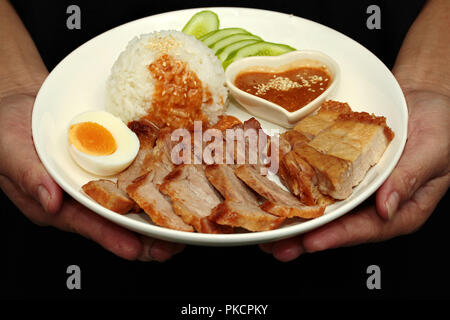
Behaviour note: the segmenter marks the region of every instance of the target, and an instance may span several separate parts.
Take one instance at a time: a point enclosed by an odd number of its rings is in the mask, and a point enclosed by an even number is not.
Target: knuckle
[[[35,173],[33,168],[28,166],[23,169],[23,170],[20,174],[18,183],[21,188],[25,193],[29,194],[35,192],[32,189],[31,183],[34,179]]]
[[[370,242],[374,243],[379,242],[385,240],[386,236],[385,232],[385,228],[382,227],[382,223],[373,223],[368,226],[368,234],[367,232],[368,238],[368,242]]]
[[[396,176],[398,180],[398,184],[399,190],[398,190],[403,198],[410,198],[414,190],[414,188],[417,182],[417,178],[415,173],[408,169],[402,168],[397,171],[397,175]]]
[[[362,216],[361,219],[364,223],[359,228],[364,231],[362,237],[364,237],[363,242],[373,242],[371,243],[383,241],[385,237],[385,223],[379,216],[375,210],[367,210],[362,212],[361,211]]]

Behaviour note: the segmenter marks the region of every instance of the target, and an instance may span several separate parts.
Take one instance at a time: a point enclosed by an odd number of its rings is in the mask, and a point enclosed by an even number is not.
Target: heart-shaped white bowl
[[[259,56],[243,58],[232,63],[228,66],[225,72],[227,81],[227,85],[234,99],[246,109],[249,113],[287,128],[292,128],[299,120],[313,112],[335,91],[339,81],[340,75],[339,65],[330,57],[322,52],[311,50],[298,50],[277,56]],[[325,65],[331,77],[331,82],[327,89],[320,95],[312,101],[298,110],[291,112],[276,104],[264,99],[246,92],[238,88],[234,83],[237,76],[242,72],[256,71],[271,72],[277,72],[304,66],[321,67]]]

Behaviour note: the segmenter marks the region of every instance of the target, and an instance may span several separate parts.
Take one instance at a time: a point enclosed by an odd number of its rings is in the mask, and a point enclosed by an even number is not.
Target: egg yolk
[[[109,155],[115,152],[117,148],[116,141],[110,132],[100,124],[93,122],[81,122],[71,126],[69,130],[69,141],[78,150],[86,154],[97,156]]]

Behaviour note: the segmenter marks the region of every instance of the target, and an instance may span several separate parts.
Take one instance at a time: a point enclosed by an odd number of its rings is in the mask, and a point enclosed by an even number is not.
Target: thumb
[[[16,182],[21,189],[40,203],[44,210],[49,213],[54,213],[58,212],[62,204],[63,193],[59,186],[58,186],[48,174],[42,165],[39,161],[27,161],[28,163],[25,162],[23,167],[20,167],[13,171],[13,176],[9,178]]]
[[[31,118],[32,104],[34,100],[29,97],[18,97],[5,98],[2,102],[8,104],[0,109],[0,157],[2,160],[0,164],[0,174],[5,176],[22,190],[25,194],[30,196],[40,203],[46,212],[55,213],[61,208],[63,193],[59,186],[54,182],[45,169],[40,161],[33,144],[31,132]]]
[[[403,203],[411,198],[418,188],[437,175],[442,166],[438,159],[440,150],[439,144],[435,140],[421,141],[415,137],[411,137],[406,144],[404,152],[397,166],[394,170],[391,175],[380,188],[377,192],[376,201],[377,211],[382,218],[391,219],[395,213]]]

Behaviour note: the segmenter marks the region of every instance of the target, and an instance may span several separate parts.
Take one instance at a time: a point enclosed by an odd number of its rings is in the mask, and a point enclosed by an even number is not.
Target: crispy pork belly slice
[[[156,140],[159,134],[159,129],[151,122],[147,120],[141,120],[128,123],[128,127],[137,135],[140,142],[140,148],[138,153],[135,159],[129,167],[120,173],[119,173],[117,181],[117,185],[122,191],[126,192],[126,188],[133,182],[133,180],[142,175],[146,171],[144,165],[148,157],[152,154],[152,150]]]
[[[351,109],[348,104],[330,100],[328,100],[322,104],[320,108],[316,114],[307,117],[303,119],[293,129],[303,134],[308,138],[311,139],[318,135],[322,131],[331,126],[339,116],[339,115],[351,112]]]
[[[283,141],[290,146],[283,151],[280,150],[280,158],[278,175],[283,184],[306,205],[314,205],[325,206],[333,203],[334,199],[326,195],[321,194],[317,186],[317,180],[314,169],[294,150],[309,142],[309,139],[299,131],[291,130],[284,133],[280,137],[280,141]],[[285,152],[288,150],[293,150],[291,151]]]
[[[228,233],[231,231],[229,228],[223,227],[206,218],[211,214],[212,209],[222,202],[221,197],[207,180],[204,169],[202,165],[180,165],[173,170],[170,174],[166,176],[163,183],[160,187],[161,192],[165,194],[171,198],[173,207],[176,213],[187,223],[193,226],[198,232],[209,233]]]
[[[328,195],[336,199],[344,199],[351,195],[352,191],[352,178],[351,162],[332,156],[321,153],[309,145],[303,145],[296,149],[296,152],[314,169],[317,180],[318,187],[321,193]]]
[[[316,205],[315,195],[313,192],[313,181],[315,174],[314,169],[302,158],[294,151],[291,151],[284,155],[280,162],[278,174],[283,183],[294,195],[298,197],[303,204],[308,205]]]
[[[288,140],[283,136],[285,134],[283,134],[279,136],[279,154],[278,159],[280,159],[286,154],[292,150],[291,144],[290,144]]]
[[[294,149],[298,146],[309,142],[310,140],[309,138],[300,132],[295,130],[285,131],[280,137],[280,141],[282,139],[287,141],[291,147],[291,149]]]
[[[225,225],[235,227],[241,227],[250,231],[264,231],[276,229],[286,219],[283,217],[278,217],[268,213],[259,208],[258,206],[241,202],[225,201],[214,208],[212,214],[207,218],[210,220],[222,225]]]
[[[252,189],[267,200],[261,207],[264,210],[275,215],[286,217],[293,217],[310,218],[322,215],[324,211],[324,207],[318,206],[308,206],[304,205],[293,195],[280,187],[272,181],[261,175],[259,173],[256,169],[248,165],[241,165],[234,170],[236,175],[248,185]]]
[[[340,115],[333,125],[323,131],[308,144],[319,152],[323,154],[341,159],[350,163],[349,171],[348,175],[352,178],[347,182],[353,187],[360,183],[371,166],[375,165],[379,160],[393,137],[393,132],[386,126],[385,117],[377,117],[364,112],[361,113],[355,112]],[[345,189],[349,189],[348,185]]]
[[[118,213],[123,214],[127,213],[134,207],[135,203],[128,197],[126,193],[119,189],[113,181],[101,179],[97,180],[91,181],[82,186],[83,191],[99,204],[108,209]]]
[[[170,202],[156,187],[152,181],[149,174],[147,173],[136,179],[132,184],[127,187],[127,191],[130,196],[144,211],[151,219],[156,224],[160,226],[182,231],[192,232],[194,231],[192,227],[184,222],[175,212]]]
[[[205,171],[206,176],[209,181],[221,194],[226,200],[236,202],[241,202],[249,204],[258,205],[258,199],[256,195],[238,178],[236,176],[231,166],[225,164],[223,165],[212,165],[206,166]]]
[[[305,219],[312,219],[323,215],[325,207],[321,206],[304,206],[299,202],[296,204],[289,204],[277,202],[272,202],[274,201],[267,200],[259,207],[263,210],[277,216],[288,218],[299,217]]]
[[[294,130],[290,130],[285,132],[279,136],[279,151],[278,156],[280,157],[276,160],[281,161],[284,155],[285,155],[296,148],[296,147],[301,145],[310,141],[310,139],[308,138],[303,134],[298,131]]]

